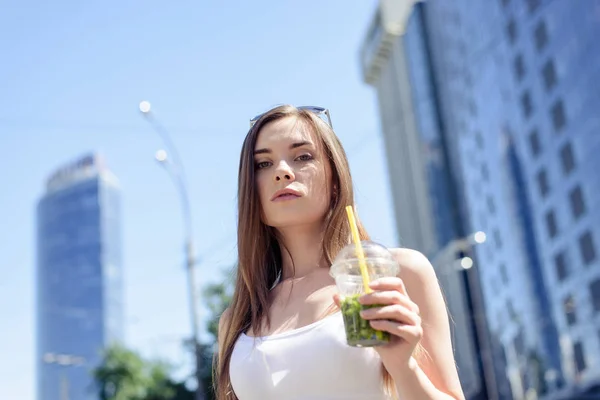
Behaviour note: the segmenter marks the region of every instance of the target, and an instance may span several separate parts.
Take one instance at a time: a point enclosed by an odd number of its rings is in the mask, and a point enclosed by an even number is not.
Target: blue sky
[[[361,82],[357,52],[377,2],[343,0],[290,2],[144,1],[48,2],[3,2],[0,17],[0,172],[0,267],[1,271],[0,292],[0,399],[34,400],[35,387],[35,206],[49,172],[88,151],[101,151],[121,185],[127,343],[149,356],[163,357],[177,364],[184,361],[179,342],[189,331],[185,277],[182,266],[182,230],[178,197],[167,176],[152,159],[161,142],[141,117],[137,108],[140,101],[149,99],[158,118],[169,129],[185,164],[189,184],[197,246],[203,259],[198,274],[201,285],[220,278],[221,272],[235,262],[236,190],[238,156],[250,117],[278,103],[323,105],[331,109],[334,126],[348,152],[356,186],[360,214],[374,238],[387,246],[397,245],[374,89]]]

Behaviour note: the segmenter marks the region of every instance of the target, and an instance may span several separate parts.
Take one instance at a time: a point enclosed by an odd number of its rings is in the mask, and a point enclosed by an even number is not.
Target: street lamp
[[[496,386],[494,368],[491,356],[491,349],[485,326],[485,317],[480,296],[479,282],[477,277],[478,271],[472,267],[476,266],[472,256],[472,251],[475,246],[485,243],[487,239],[486,232],[478,231],[464,237],[451,241],[439,251],[433,259],[432,263],[439,275],[439,278],[446,290],[448,305],[449,309],[456,311],[455,320],[457,326],[462,325],[472,337],[476,347],[484,350],[480,356],[482,380],[486,394],[490,400],[497,399],[497,393],[493,393]],[[460,314],[468,310],[469,317],[465,318]]]
[[[444,265],[455,260],[457,252],[466,252],[472,248],[473,246],[485,243],[487,239],[486,233],[482,231],[478,231],[463,238],[452,240],[442,249],[438,251],[432,262],[433,266]],[[473,267],[473,260],[468,257],[462,257],[461,264],[464,270]],[[465,258],[468,258],[472,261],[464,260]]]
[[[49,353],[45,353],[41,360],[46,364],[51,364],[58,365],[62,367],[75,367],[84,365],[86,362],[85,358],[77,356],[66,354]],[[64,368],[61,371],[60,396],[60,400],[69,400],[69,383],[65,373]]]
[[[178,192],[180,198],[184,231],[184,250],[185,254],[190,313],[195,366],[194,373],[197,381],[196,400],[203,400],[204,396],[201,387],[202,356],[199,341],[198,318],[198,307],[195,274],[195,266],[197,262],[194,251],[191,209],[183,165],[176,148],[166,128],[156,119],[151,111],[151,104],[147,101],[142,101],[139,105],[139,109],[145,119],[162,139],[169,153],[162,149],[156,152],[155,159],[167,172]]]

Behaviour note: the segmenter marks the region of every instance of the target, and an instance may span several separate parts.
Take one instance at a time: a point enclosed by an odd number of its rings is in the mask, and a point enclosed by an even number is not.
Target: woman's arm
[[[422,254],[416,251],[408,249],[397,249],[393,251],[401,267],[400,277],[403,281],[409,298],[417,304],[420,314],[423,333],[421,338],[422,354],[418,354],[415,362],[410,362],[407,369],[399,369],[396,373],[390,371],[401,392],[401,398],[419,399],[423,398],[464,399],[464,395],[461,387],[453,353],[448,312],[434,269],[428,259]],[[428,397],[423,394],[428,393],[435,393],[434,389],[447,395]]]
[[[417,251],[406,249],[392,250],[401,268],[399,277],[382,278],[372,282],[371,286],[374,291],[361,297],[362,304],[380,305],[362,312],[363,317],[370,320],[372,327],[392,333],[393,341],[388,345],[375,348],[381,357],[383,364],[394,380],[400,397],[413,400],[426,399],[446,400],[453,399],[464,399],[454,359],[451,341],[449,321],[446,307],[436,275],[427,258]]]

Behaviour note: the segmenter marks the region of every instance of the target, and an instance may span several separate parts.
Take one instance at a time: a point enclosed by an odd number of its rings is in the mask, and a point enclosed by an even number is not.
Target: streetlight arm
[[[193,231],[192,220],[191,205],[186,184],[181,173],[182,168],[177,168],[174,162],[172,163],[167,160],[159,160],[160,165],[165,169],[169,176],[179,195],[180,199],[185,238],[186,246],[189,246],[193,247]]]
[[[149,111],[147,112],[143,112],[142,114],[151,125],[153,129],[160,137],[164,143],[166,148],[172,156],[173,162],[174,167],[178,170],[177,172],[182,178],[185,182],[185,174],[182,162],[178,151],[166,128],[162,125],[158,119],[154,118],[153,113]]]

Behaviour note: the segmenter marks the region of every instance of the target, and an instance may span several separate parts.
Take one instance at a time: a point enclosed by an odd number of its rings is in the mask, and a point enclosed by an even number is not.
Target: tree
[[[105,350],[101,364],[94,370],[93,374],[100,400],[194,400],[194,392],[188,390],[183,382],[175,382],[169,376],[170,369],[168,365],[161,362],[144,360],[139,354],[120,345],[113,345]],[[212,375],[212,364],[217,348],[218,325],[220,316],[230,303],[233,289],[233,281],[229,276],[225,276],[222,282],[208,285],[203,292],[203,298],[210,312],[207,323],[207,330],[210,336],[208,342],[199,344],[201,353],[201,381],[198,386],[204,392],[206,400],[215,400]],[[190,353],[194,355],[194,347],[192,341],[188,340],[183,343]]]
[[[189,391],[183,383],[175,382],[169,377],[170,367],[162,362],[144,360],[139,354],[120,345],[116,344],[107,348],[104,352],[101,364],[93,370],[93,374],[100,400],[193,400],[193,392]]]
[[[221,282],[208,285],[203,291],[203,298],[210,312],[207,323],[207,330],[210,336],[209,342],[200,344],[202,351],[202,367],[201,369],[202,381],[199,386],[204,390],[206,400],[214,400],[215,398],[213,383],[212,368],[212,361],[216,354],[218,345],[217,343],[219,319],[223,312],[229,305],[231,301],[233,289],[233,280],[231,276],[225,275]]]
[[[230,304],[233,290],[233,283],[231,279],[227,278],[222,282],[208,285],[204,290],[203,295],[205,301],[210,311],[210,316],[207,325],[207,330],[211,337],[212,343],[216,344],[217,340],[219,320],[221,315]]]

